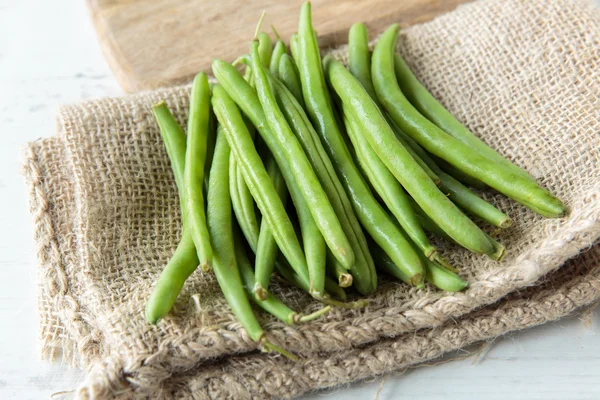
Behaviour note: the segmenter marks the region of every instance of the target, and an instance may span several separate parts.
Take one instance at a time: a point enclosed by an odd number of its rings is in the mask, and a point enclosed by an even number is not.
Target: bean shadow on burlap
[[[382,286],[369,299],[369,306],[360,310],[336,309],[319,320],[300,326],[287,326],[262,313],[257,313],[272,340],[303,356],[347,350],[423,328],[436,327],[473,310],[495,302],[512,291],[528,286],[593,244],[600,234],[600,14],[586,3],[567,1],[480,1],[460,8],[431,22],[406,29],[401,36],[398,49],[431,93],[483,140],[535,176],[539,183],[563,199],[569,208],[568,217],[548,220],[501,196],[486,192],[484,196],[512,218],[515,226],[496,235],[509,251],[500,264],[444,243],[443,251],[470,285],[466,292],[450,294],[428,287],[421,291],[393,281]],[[69,223],[52,234],[66,236],[72,259],[64,262],[76,271],[49,290],[42,281],[40,307],[44,309],[45,290],[65,299],[71,291],[79,293],[59,317],[79,327],[80,340],[90,337],[86,345],[93,356],[80,356],[82,365],[110,356],[110,369],[141,382],[192,368],[217,357],[248,352],[257,349],[229,309],[212,275],[198,271],[188,280],[172,313],[155,327],[145,323],[143,308],[153,285],[180,238],[179,200],[169,161],[151,112],[151,105],[164,99],[184,127],[187,119],[189,85],[113,99],[103,99],[62,108],[59,117],[59,137],[63,144],[32,151],[42,164],[61,149],[59,157],[68,171],[69,193],[35,193],[31,195],[69,203],[73,213]],[[274,290],[297,311],[310,312],[321,306],[305,295],[276,281]],[[48,348],[61,339],[54,331],[41,329],[49,335],[44,341]],[[330,52],[344,62],[346,51],[342,48]],[[54,251],[38,239],[39,251]],[[42,318],[42,324],[62,323]],[[28,170],[30,183],[38,179]],[[40,254],[40,263],[49,262]]]

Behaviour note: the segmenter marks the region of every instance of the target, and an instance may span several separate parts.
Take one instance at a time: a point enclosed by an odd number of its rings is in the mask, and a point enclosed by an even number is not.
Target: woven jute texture
[[[557,318],[599,298],[597,247],[550,276],[546,275],[590,247],[600,235],[600,12],[586,1],[477,1],[428,23],[405,30],[398,47],[421,80],[446,107],[485,141],[528,171],[569,206],[568,217],[547,220],[496,194],[483,194],[514,220],[514,227],[499,233],[499,240],[509,249],[501,264],[442,243],[443,249],[470,285],[464,293],[450,294],[433,289],[416,290],[394,282],[383,283],[363,310],[335,310],[321,319],[301,326],[287,326],[262,313],[257,313],[271,340],[298,354],[302,360],[294,364],[277,356],[260,354],[226,305],[213,276],[197,271],[188,281],[172,313],[155,327],[144,322],[143,308],[154,281],[170,257],[180,237],[179,201],[169,162],[149,106],[164,99],[182,124],[187,120],[189,87],[177,87],[115,99],[105,99],[62,108],[58,118],[59,137],[37,141],[26,148],[25,172],[30,187],[39,265],[39,303],[43,357],[53,359],[59,354],[74,365],[89,368],[88,378],[77,393],[81,398],[164,394],[202,397],[228,395],[236,398],[296,395],[311,389],[330,386],[405,367],[473,342]],[[320,307],[307,296],[276,281],[274,291],[296,310],[307,312]],[[539,283],[541,278],[548,283],[512,295],[497,305],[484,308],[516,290]],[[332,53],[343,61],[346,53],[341,48]]]

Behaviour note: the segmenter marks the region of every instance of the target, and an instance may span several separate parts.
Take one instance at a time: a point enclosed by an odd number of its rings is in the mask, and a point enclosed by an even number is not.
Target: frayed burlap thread
[[[557,194],[569,206],[570,214],[563,219],[545,219],[500,196],[485,192],[485,197],[511,216],[516,224],[498,235],[509,251],[501,264],[445,244],[444,251],[471,285],[464,293],[448,294],[429,288],[419,291],[397,283],[382,284],[365,310],[335,310],[322,319],[305,325],[289,327],[261,313],[259,317],[272,340],[309,360],[333,360],[340,354],[378,346],[412,331],[430,327],[437,333],[450,321],[494,302],[514,291],[531,285],[593,244],[600,234],[600,13],[587,3],[564,0],[548,1],[484,0],[462,7],[431,22],[405,30],[398,47],[421,80],[444,105],[489,144],[536,176],[541,184]],[[154,281],[172,253],[180,235],[179,207],[173,175],[149,106],[164,99],[182,124],[187,118],[189,87],[177,87],[116,99],[104,99],[60,109],[58,139],[41,140],[28,147],[26,173],[32,192],[32,205],[40,265],[40,307],[44,356],[51,359],[58,348],[72,362],[92,369],[79,397],[107,397],[121,393],[145,395],[167,387],[170,381],[199,370],[194,385],[216,388],[219,382],[201,376],[200,371],[220,371],[213,358],[228,356],[232,360],[248,360],[230,376],[241,376],[255,364],[284,362],[276,356],[256,354],[256,347],[229,310],[212,275],[197,271],[186,284],[172,314],[155,327],[145,323],[142,310]],[[284,285],[274,285],[275,291],[297,310],[307,312],[319,306],[307,296]],[[333,385],[366,376],[362,365],[319,380],[313,372],[306,372],[316,383],[304,390]],[[281,378],[280,393],[247,391],[248,397],[263,394],[289,396],[302,392],[291,374]],[[532,324],[503,326],[486,331],[492,336]],[[377,374],[405,365],[394,358]],[[234,387],[252,387],[229,376],[227,383]],[[413,353],[405,355],[409,364],[425,358]],[[344,49],[333,51],[333,55],[344,61]],[[423,354],[434,356],[445,349],[434,349]],[[474,335],[465,344],[486,335]]]

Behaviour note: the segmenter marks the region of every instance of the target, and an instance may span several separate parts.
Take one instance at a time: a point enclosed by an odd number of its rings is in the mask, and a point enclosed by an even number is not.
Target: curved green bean
[[[462,142],[489,159],[498,163],[517,174],[531,180],[536,180],[528,173],[508,160],[486,144],[463,125],[440,104],[419,81],[399,53],[394,54],[394,69],[397,81],[402,92],[413,106],[424,116],[440,128],[458,140]]]
[[[366,27],[363,23],[354,23],[349,30],[348,38],[349,70],[357,79],[370,96],[375,99],[376,96],[371,77],[371,59],[368,41],[368,33]]]
[[[187,223],[186,214],[182,212],[183,231],[181,239],[173,255],[161,273],[147,301],[145,309],[145,318],[150,324],[155,324],[171,310],[186,280],[196,269],[199,263],[195,247]],[[153,112],[158,123],[161,135],[165,144],[178,189],[181,205],[181,210],[184,210],[183,203],[184,196],[183,189],[186,142],[185,134],[163,101],[153,107]]]
[[[252,289],[258,299],[263,300],[267,298],[269,282],[274,269],[279,249],[267,223],[262,223],[258,237],[258,245],[255,251],[256,255],[255,268],[256,277],[255,284]],[[272,181],[278,195],[281,199],[284,207],[287,201],[288,192],[282,175],[273,157],[269,157],[266,162],[267,171]],[[309,269],[309,277],[310,275],[310,267]]]
[[[351,243],[355,256],[355,263],[350,269],[355,286],[361,292],[370,290],[373,263],[367,248],[366,240],[354,213],[350,202],[330,160],[318,136],[303,109],[283,83],[275,79],[271,81],[275,89],[276,99],[290,126],[298,139],[330,201]]]
[[[279,348],[268,341],[263,330],[255,316],[249,301],[245,293],[236,259],[233,231],[232,211],[228,184],[230,148],[224,135],[218,135],[216,141],[215,152],[210,174],[207,202],[208,227],[213,249],[213,269],[218,282],[225,297],[233,312],[251,338],[267,350],[274,350],[288,357],[296,358],[284,350]]]
[[[271,90],[265,68],[261,65],[258,50],[258,42],[252,41],[252,65],[258,97],[267,118],[267,123],[279,146],[286,152],[288,164],[317,225],[323,236],[328,246],[336,257],[346,268],[350,268],[354,263],[354,253],[337,216],[325,192],[321,186],[315,173],[298,141],[294,135],[279,107]]]
[[[254,208],[254,203],[253,198],[245,182],[241,169],[238,165],[234,154],[231,153],[229,163],[229,182],[230,194],[234,213],[244,236],[252,249],[256,252],[258,244],[257,239],[259,235],[259,223]],[[223,134],[221,125],[219,124],[218,133]]]
[[[345,67],[329,57],[325,62],[325,67],[330,84],[342,101],[345,110],[352,115],[371,146],[375,152],[406,190],[436,223],[460,244],[474,252],[484,254],[491,254],[494,249],[482,231],[447,198],[427,175],[406,149],[397,139],[394,133],[375,103],[360,84]]]
[[[375,189],[379,194],[387,207],[391,212],[411,239],[419,248],[424,254],[426,258],[434,260],[438,258],[439,254],[436,248],[430,244],[421,226],[412,209],[408,196],[400,184],[373,150],[364,135],[360,133],[360,129],[350,115],[344,114],[344,118],[346,122],[346,130],[355,150],[358,160]]]
[[[372,66],[372,79],[378,98],[402,130],[409,135],[428,151],[448,162],[463,172],[480,180],[491,187],[525,205],[533,205],[538,213],[548,217],[558,217],[564,215],[566,209],[563,203],[547,191],[541,188],[534,182],[477,153],[470,147],[446,133],[418,112],[410,103],[403,94],[398,85],[394,70],[394,51],[397,38],[398,27],[395,23],[383,33],[373,51]],[[442,228],[446,229],[440,222],[436,221]]]
[[[281,57],[287,53],[287,49],[285,44],[282,40],[277,40],[272,53],[269,66],[269,70],[273,75],[277,76],[279,69],[279,65]]]
[[[265,67],[269,68],[273,48],[272,44],[272,40],[268,34],[264,32],[260,32],[257,36],[258,51],[261,64]]]
[[[209,134],[210,104],[210,89],[207,76],[201,72],[194,79],[190,101],[190,109],[188,123],[188,130],[184,172],[184,202],[189,228],[198,256],[201,268],[205,271],[210,270],[210,261],[212,257],[212,252],[206,221],[203,187],[205,173],[204,169],[206,161],[207,141]]]
[[[212,104],[216,114],[238,163],[238,165],[242,170],[245,180],[252,194],[280,249],[286,257],[297,274],[308,282],[308,273],[305,258],[292,224],[258,153],[236,105],[223,88],[219,84],[213,88]]]
[[[278,75],[274,75],[278,77],[291,93],[298,102],[303,109],[304,107],[304,102],[302,94],[302,89],[300,81],[299,74],[297,67],[293,59],[289,55],[285,54],[280,59],[278,70]]]

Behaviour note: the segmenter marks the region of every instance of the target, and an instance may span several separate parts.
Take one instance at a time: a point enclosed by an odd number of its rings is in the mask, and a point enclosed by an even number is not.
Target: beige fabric
[[[34,142],[26,152],[26,173],[30,186],[40,266],[40,308],[44,357],[53,358],[59,349],[72,364],[90,368],[89,376],[79,392],[80,397],[103,396],[132,390],[141,395],[158,391],[192,393],[196,396],[229,393],[236,396],[291,395],[397,369],[481,339],[551,320],[599,297],[592,260],[574,262],[552,286],[566,282],[559,290],[530,289],[527,296],[466,317],[457,324],[449,321],[495,301],[513,291],[531,285],[593,243],[600,234],[600,13],[587,3],[568,1],[478,1],[426,24],[405,30],[399,48],[424,84],[455,114],[486,141],[532,173],[569,205],[570,215],[560,220],[545,219],[500,196],[485,195],[513,218],[515,226],[499,235],[509,254],[500,264],[447,245],[445,251],[471,285],[466,292],[450,295],[430,288],[420,291],[395,283],[384,284],[372,297],[366,310],[336,310],[320,320],[293,328],[258,314],[273,341],[306,358],[294,365],[276,356],[247,353],[256,349],[227,307],[212,276],[198,271],[188,281],[171,315],[154,328],[143,320],[143,306],[156,278],[173,251],[179,237],[180,225],[177,194],[169,163],[150,111],[150,105],[164,98],[182,123],[187,119],[188,86],[168,89],[117,99],[104,99],[61,109],[58,138]],[[319,306],[307,296],[280,284],[276,291],[294,308],[307,312]],[[221,364],[210,360],[227,354],[230,358]],[[523,321],[506,322],[515,315],[523,315]],[[381,349],[395,350],[382,359]],[[423,328],[437,328],[416,333],[401,334]],[[476,328],[477,321],[490,326]]]

